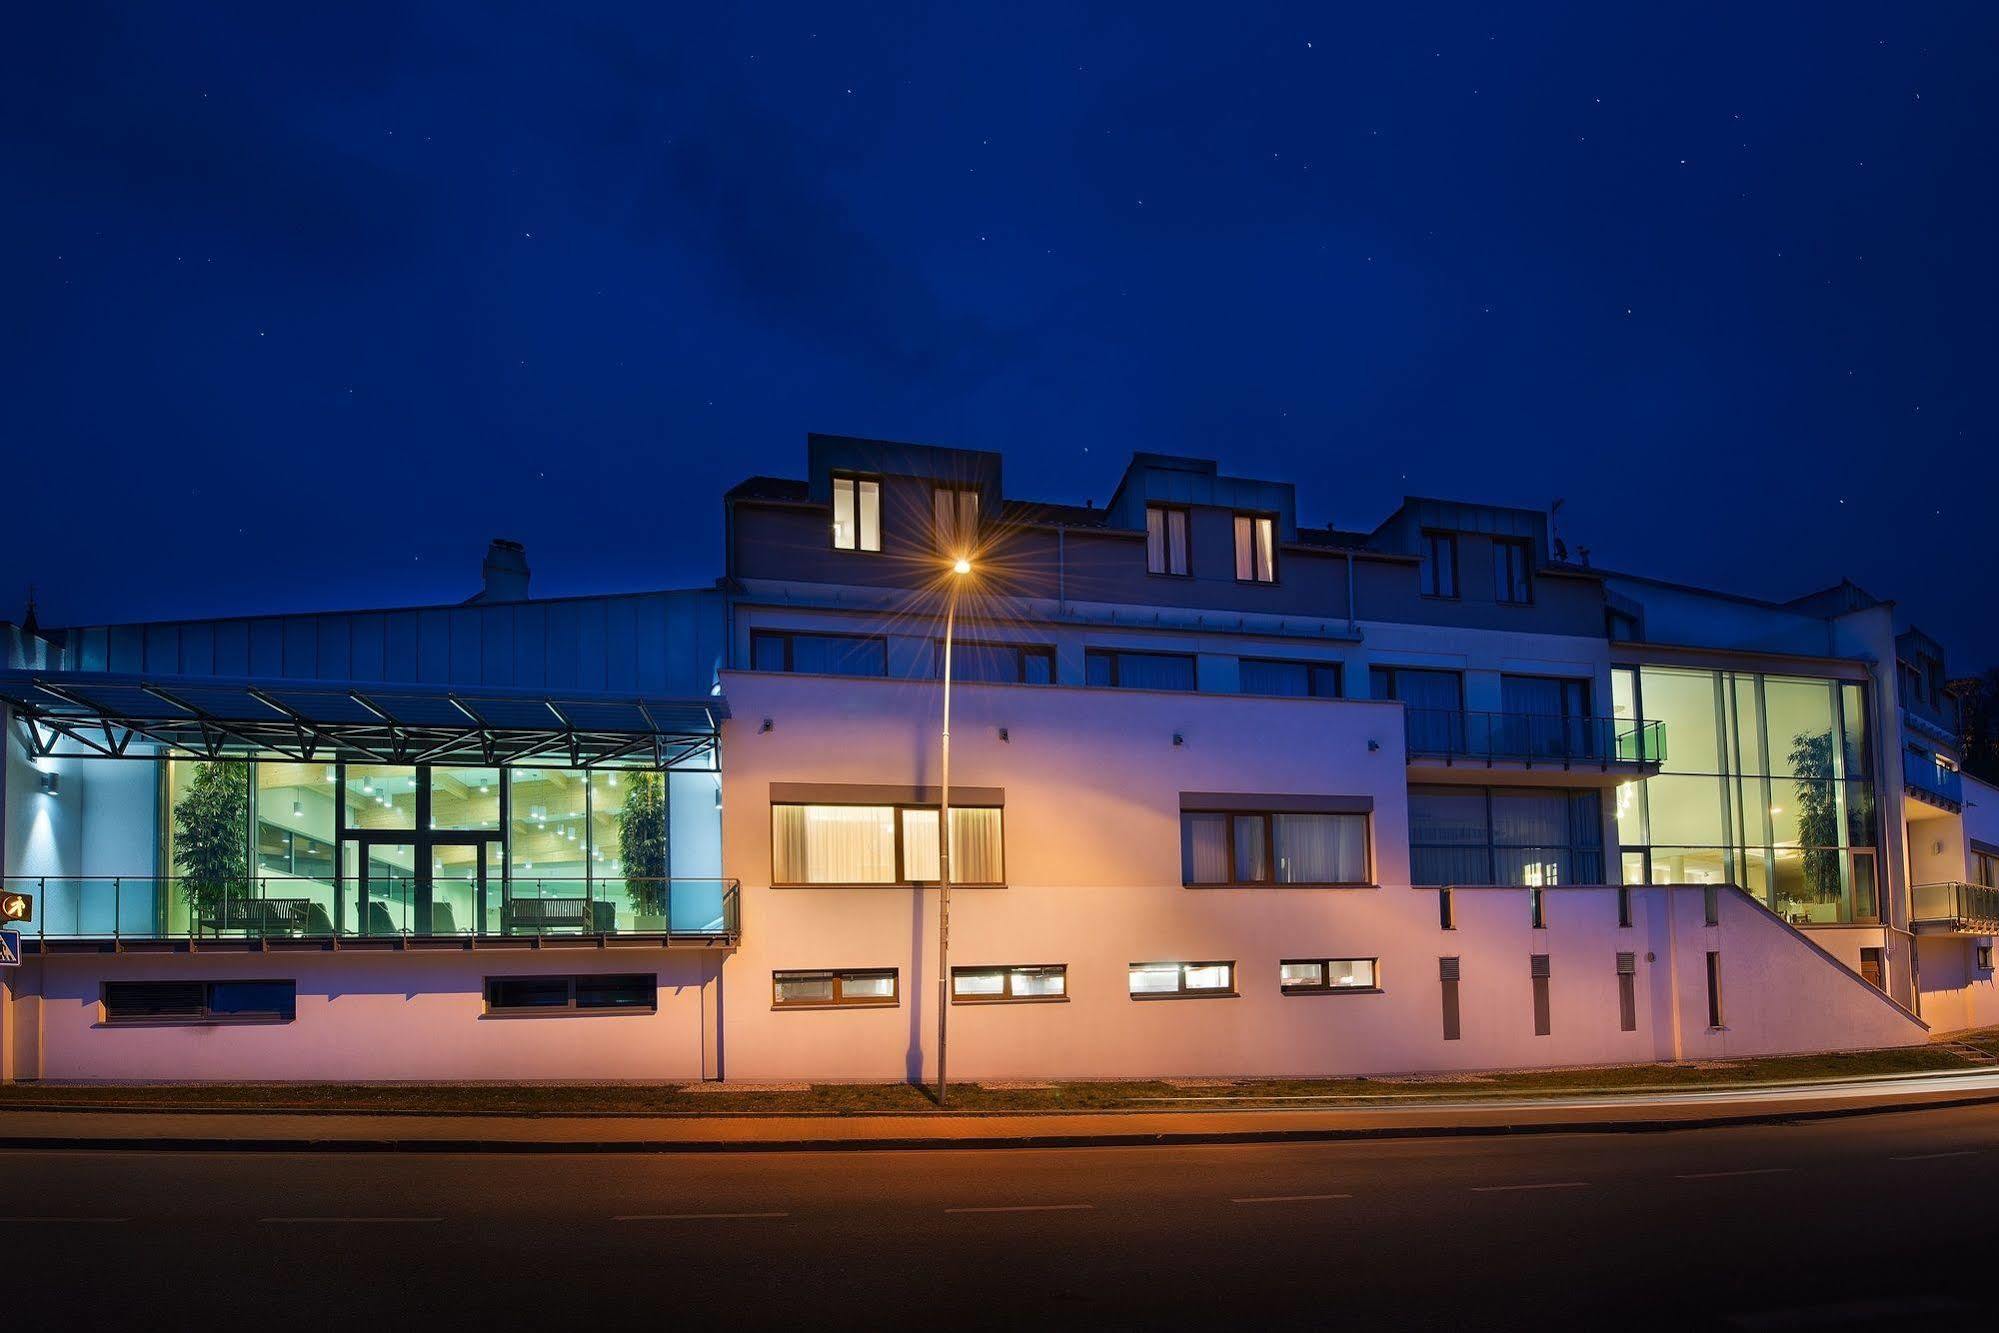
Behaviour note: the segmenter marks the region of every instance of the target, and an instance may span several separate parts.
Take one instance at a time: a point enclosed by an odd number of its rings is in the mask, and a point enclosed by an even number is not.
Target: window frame
[[[1235,582],[1244,586],[1273,586],[1281,582],[1282,569],[1279,554],[1279,515],[1268,510],[1233,510],[1232,517],[1234,562],[1232,566]],[[1269,531],[1269,578],[1256,577],[1257,561],[1257,538],[1266,523]],[[1246,578],[1241,575],[1243,529],[1241,525],[1246,519],[1250,539],[1249,562],[1251,576]]]
[[[1241,687],[1240,673],[1238,680],[1239,692],[1250,697],[1265,698],[1346,698],[1344,662],[1270,657],[1255,655],[1238,656],[1238,672],[1245,665],[1250,663],[1303,668],[1307,671],[1308,692],[1303,695],[1272,694],[1248,690]],[[1322,693],[1314,688],[1322,671],[1331,673],[1334,686],[1332,693]]]
[[[1127,995],[1131,1000],[1167,1000],[1239,997],[1237,964],[1235,960],[1209,960],[1197,961],[1154,960],[1133,962],[1127,965]],[[1169,966],[1178,968],[1178,989],[1171,991],[1134,991],[1130,989],[1130,975],[1132,970],[1140,968],[1160,968]],[[1221,967],[1229,970],[1226,988],[1187,988],[1188,969]]]
[[[777,669],[779,674],[808,674],[844,679],[888,679],[886,635],[767,627],[753,627],[751,631],[750,670],[771,670],[756,666],[758,642],[776,639],[783,642],[783,666]],[[873,643],[880,646],[883,670],[879,676],[841,673],[799,673],[794,666],[794,640],[801,636],[828,639],[841,639],[861,643]]]
[[[1173,693],[1199,693],[1198,654],[1144,649],[1131,649],[1085,646],[1085,687],[1119,689],[1142,689]],[[1127,656],[1137,656],[1183,660],[1188,663],[1193,675],[1193,684],[1186,690],[1169,690],[1156,686],[1127,686],[1120,683],[1119,659]],[[1088,686],[1089,666],[1092,659],[1105,659],[1109,667],[1109,681],[1104,685]]]
[[[521,974],[498,974],[485,976],[482,983],[483,1017],[508,1019],[529,1017],[624,1014],[654,1015],[658,1012],[658,973],[631,973]],[[508,982],[557,982],[566,982],[567,998],[563,1005],[502,1005],[495,1002],[496,988]],[[608,982],[644,982],[650,1000],[644,1005],[583,1004],[579,1000],[580,983],[585,981]]]
[[[1437,529],[1422,529],[1419,535],[1419,595],[1433,600],[1460,601],[1462,587],[1458,535],[1452,531]],[[1431,543],[1441,543],[1448,551],[1448,565],[1440,566],[1430,553]],[[1447,570],[1447,577],[1430,577],[1439,567]],[[1442,590],[1447,582],[1449,591]]]
[[[1192,510],[1186,505],[1159,503],[1147,503],[1146,508],[1146,562],[1148,575],[1176,579],[1192,579],[1194,575],[1192,561]],[[1154,569],[1151,563],[1150,526],[1154,512],[1161,516],[1162,549],[1166,559],[1166,568]],[[1184,567],[1179,573],[1172,570],[1171,518],[1174,514],[1180,517],[1180,553]]]
[[[297,978],[262,977],[258,978],[116,978],[99,981],[99,1026],[182,1026],[285,1025],[296,1021]],[[122,1016],[112,1013],[112,993],[115,987],[183,986],[200,988],[200,1012],[162,1013]],[[223,1010],[215,1007],[215,991],[218,986],[282,986],[291,988],[291,1006],[267,1012],[250,1012]]]
[[[1379,957],[1355,956],[1347,957],[1286,958],[1279,960],[1279,993],[1286,995],[1358,994],[1384,994],[1381,978]],[[1330,983],[1331,969],[1334,964],[1350,964],[1362,962],[1368,963],[1372,982],[1367,986],[1337,986]],[[1283,982],[1282,969],[1288,966],[1316,966],[1321,968],[1321,980],[1315,984],[1297,984]]]
[[[869,888],[900,889],[932,887],[940,883],[939,879],[917,880],[907,876],[904,831],[904,814],[908,811],[927,811],[940,814],[941,803],[854,800],[850,801],[820,801],[772,800],[770,804],[771,835],[773,842],[770,887],[775,889]],[[893,812],[896,879],[889,881],[779,881],[775,875],[776,812],[780,807],[886,809]],[[952,889],[1002,889],[1007,887],[1006,872],[1007,822],[1004,803],[953,800],[952,811],[971,809],[1000,811],[1000,879],[995,881],[966,881],[953,877]]]
[[[953,559],[969,556],[977,547],[982,507],[981,487],[974,483],[936,481],[931,486],[931,518],[933,550],[937,555]],[[947,546],[942,525],[938,522],[940,497],[946,494],[952,495],[952,544]],[[965,499],[970,496],[970,533],[961,531],[965,524]]]
[[[1516,537],[1492,537],[1491,542],[1494,559],[1494,602],[1499,605],[1518,606],[1531,606],[1535,603],[1534,548],[1531,539]],[[1513,571],[1510,559],[1506,559],[1509,553],[1517,553],[1519,557],[1519,590],[1522,596],[1509,597],[1502,594],[1512,582]],[[1503,558],[1506,583],[1501,582],[1502,562]]]
[[[1180,812],[1183,849],[1187,816],[1220,816],[1226,831],[1226,854],[1231,878],[1224,882],[1191,882],[1186,879],[1189,870],[1183,850],[1182,887],[1186,889],[1266,889],[1289,890],[1376,888],[1372,812],[1349,811],[1261,809],[1222,809],[1203,806],[1184,806]],[[1363,829],[1363,879],[1352,881],[1283,881],[1276,879],[1275,818],[1278,814],[1360,819]],[[1263,820],[1263,865],[1269,878],[1246,881],[1238,877],[1237,835],[1238,821],[1245,817]]]
[[[873,968],[839,968],[772,969],[771,1006],[773,1010],[885,1009],[901,1007],[899,967]],[[785,980],[816,979],[823,977],[832,980],[832,998],[828,1000],[786,1001],[781,996],[780,987]],[[844,996],[844,984],[850,977],[878,978],[886,975],[891,983],[891,995],[885,999],[875,996],[849,999]]]
[[[1070,998],[1067,982],[1067,964],[1020,964],[951,966],[950,1003],[977,1005],[1051,1003],[1067,1003]],[[1058,973],[1064,984],[1060,995],[1026,995],[1013,993],[1014,975],[1021,972]],[[962,975],[994,973],[1002,974],[1003,991],[996,995],[967,995],[959,993],[958,982]]]
[[[972,649],[987,652],[1005,650],[1015,653],[1019,676],[1013,681],[990,680],[968,677],[954,677],[957,683],[980,684],[1012,684],[1029,685],[1042,684],[1026,680],[1026,665],[1030,657],[1045,660],[1048,666],[1047,686],[1057,684],[1055,647],[1048,644],[1015,644],[992,640],[971,640],[959,638],[954,641],[954,655]],[[932,678],[941,681],[943,677],[943,639],[933,640]]]
[[[841,470],[831,473],[829,484],[831,495],[829,507],[832,516],[828,526],[829,549],[846,554],[865,555],[882,553],[882,479],[879,475]],[[839,505],[838,484],[843,481],[854,483],[854,512],[852,517],[855,540],[853,546],[841,546],[838,540]],[[862,488],[865,484],[874,487],[876,522],[875,543],[872,547],[863,544],[861,519],[862,503]]]

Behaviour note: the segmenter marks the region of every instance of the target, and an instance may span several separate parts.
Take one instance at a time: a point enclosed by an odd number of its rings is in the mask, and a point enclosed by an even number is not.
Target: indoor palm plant
[[[667,859],[668,853],[667,813],[664,786],[660,773],[642,772],[631,775],[619,819],[620,859],[630,901],[642,928],[662,928],[668,909]]]

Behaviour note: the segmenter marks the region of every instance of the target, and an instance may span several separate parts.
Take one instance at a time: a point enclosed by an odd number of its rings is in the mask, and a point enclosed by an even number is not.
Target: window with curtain
[[[772,883],[779,885],[844,885],[934,883],[940,878],[937,811],[934,807],[774,804],[772,808]],[[955,885],[1003,884],[1002,812],[999,807],[952,807],[952,878]]]
[[[1280,812],[1186,811],[1182,816],[1183,883],[1194,886],[1363,884],[1368,882],[1368,818],[1365,814]]]
[[[1424,532],[1420,539],[1419,552],[1421,560],[1419,578],[1421,594],[1427,597],[1453,599],[1457,598],[1457,542],[1454,534],[1439,532]]]
[[[965,1003],[1066,999],[1066,964],[1004,967],[953,967],[952,972],[952,994],[954,1002]]]
[[[978,491],[972,487],[938,486],[933,489],[934,527],[937,552],[955,558],[968,555],[976,548],[978,521]]]
[[[1564,884],[1604,882],[1600,800],[1597,792],[1528,788],[1411,787],[1409,797],[1412,883],[1421,886],[1501,884],[1543,887]]]
[[[1466,752],[1466,720],[1463,709],[1462,678],[1456,671],[1396,666],[1376,666],[1369,668],[1370,696],[1379,699],[1393,699],[1404,703],[1407,744],[1411,751],[1428,754],[1457,754]]]
[[[1103,649],[1086,649],[1086,683],[1092,686],[1120,688],[1189,691],[1196,689],[1196,660],[1193,654],[1150,653]]]
[[[1234,519],[1236,579],[1243,582],[1268,583],[1275,581],[1275,519],[1268,515],[1237,514]]]
[[[1507,604],[1526,604],[1532,601],[1531,569],[1532,565],[1530,543],[1522,539],[1494,539],[1493,546],[1495,589],[1495,601]]]
[[[951,673],[954,680],[993,683],[1049,684],[1054,682],[1054,649],[1046,645],[1019,645],[957,640],[951,654]],[[944,651],[941,642],[934,645],[934,675],[942,679]]]
[[[836,549],[879,553],[881,547],[880,516],[880,484],[878,480],[837,474],[832,478],[833,498],[832,542]]]
[[[757,630],[752,633],[752,666],[754,670],[847,676],[886,677],[886,643],[882,637],[822,634],[786,631]]]
[[[1188,511],[1182,508],[1163,506],[1148,506],[1146,513],[1147,531],[1147,567],[1149,573],[1186,576],[1190,573],[1188,538]]]
[[[1286,960],[1280,963],[1280,990],[1286,994],[1333,992],[1357,992],[1379,990],[1377,960],[1372,958]]]
[[[1245,694],[1287,697],[1341,697],[1341,666],[1337,663],[1320,663],[1244,657],[1239,660],[1239,689]]]

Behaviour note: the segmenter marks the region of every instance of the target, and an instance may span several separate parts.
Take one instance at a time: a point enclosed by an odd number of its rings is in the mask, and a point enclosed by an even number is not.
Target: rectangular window
[[[1341,664],[1244,657],[1239,660],[1240,690],[1243,694],[1289,697],[1341,697]]]
[[[933,491],[934,527],[937,553],[954,558],[967,557],[977,549],[979,495],[976,488],[939,485]]]
[[[1050,684],[1054,682],[1054,649],[1045,645],[1016,645],[958,640],[952,645],[951,672],[953,680],[989,683],[1024,684]],[[943,672],[944,647],[940,641],[935,645],[933,674],[941,680]]]
[[[986,1003],[1066,1000],[1066,965],[1035,965],[1030,966],[958,967],[952,968],[952,996],[956,1003]]]
[[[1276,581],[1275,557],[1275,520],[1272,516],[1238,513],[1234,519],[1236,579],[1241,582],[1272,583]]]
[[[1299,994],[1376,991],[1380,989],[1378,982],[1378,960],[1371,958],[1348,958],[1344,959],[1288,960],[1280,962],[1280,990],[1286,994]]]
[[[1183,811],[1182,820],[1183,883],[1190,886],[1329,885],[1368,884],[1368,816],[1363,814],[1279,812]]]
[[[1162,998],[1181,996],[1222,996],[1234,994],[1234,973],[1235,964],[1231,962],[1180,963],[1172,962],[1130,964],[1128,982],[1130,996],[1135,999]]]
[[[1506,604],[1526,604],[1532,602],[1531,544],[1525,539],[1495,539],[1493,543],[1495,601]]]
[[[1635,984],[1636,962],[1634,952],[1617,952],[1616,957],[1616,969],[1619,989],[1620,1031],[1631,1032],[1636,1030],[1636,999]]]
[[[898,969],[858,969],[846,970],[773,971],[773,1008],[894,1007],[899,1003]]]
[[[1719,951],[1706,951],[1707,998],[1708,1004],[1708,1027],[1721,1029],[1723,1021],[1720,956]]]
[[[1540,888],[1568,884],[1604,883],[1600,794],[1596,792],[1516,787],[1488,788],[1411,786],[1409,807],[1412,883],[1421,886],[1497,884]]]
[[[1461,971],[1461,958],[1454,956],[1440,957],[1440,975],[1442,1010],[1442,1036],[1447,1042],[1461,1039],[1460,989]]]
[[[1987,943],[1981,943],[1975,947],[1975,970],[1988,973],[1994,970],[1993,944]]]
[[[1101,687],[1182,691],[1196,690],[1196,660],[1193,655],[1100,649],[1086,649],[1086,684]]]
[[[1421,558],[1419,575],[1421,594],[1426,597],[1452,599],[1458,596],[1457,573],[1457,542],[1455,534],[1425,531],[1421,536],[1419,549]]]
[[[235,981],[106,981],[101,994],[104,1023],[129,1023],[289,1022],[295,1020],[295,981],[288,980]]]
[[[1878,989],[1885,991],[1885,951],[1880,947],[1863,947],[1860,951],[1860,973],[1863,979]]]
[[[1550,987],[1550,960],[1547,954],[1535,954],[1530,956],[1530,975],[1533,993],[1534,1033],[1538,1036],[1548,1036],[1551,1032]]]
[[[485,983],[487,1013],[652,1012],[657,1008],[657,979],[655,974],[586,974],[571,976],[487,977]]]
[[[833,494],[832,536],[835,549],[878,553],[881,549],[880,512],[880,482],[874,479],[835,474],[832,480]]]
[[[772,883],[777,886],[904,884],[937,882],[941,873],[938,839],[938,812],[935,806],[772,804]],[[996,885],[1004,882],[1002,815],[1000,807],[952,806],[952,878],[954,885]]]
[[[886,640],[876,636],[859,636],[783,631],[755,630],[752,634],[752,668],[765,671],[864,677],[886,677]]]
[[[1188,577],[1191,572],[1188,541],[1188,511],[1183,508],[1153,505],[1146,509],[1147,537],[1147,568],[1149,573]]]

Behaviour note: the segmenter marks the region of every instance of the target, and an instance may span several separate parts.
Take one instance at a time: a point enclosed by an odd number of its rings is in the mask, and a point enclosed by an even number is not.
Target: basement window
[[[183,1024],[291,1022],[295,1019],[295,981],[289,980],[227,981],[106,981],[101,990],[103,1021],[108,1024]]]
[[[557,1014],[579,1012],[655,1012],[657,1005],[657,979],[655,974],[586,974],[571,976],[488,977],[485,984],[487,1013],[498,1015]]]

